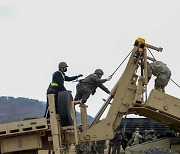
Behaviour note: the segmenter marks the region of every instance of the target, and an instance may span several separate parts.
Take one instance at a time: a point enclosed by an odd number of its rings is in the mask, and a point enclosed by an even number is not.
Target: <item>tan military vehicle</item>
[[[49,102],[50,118],[48,119],[44,118],[21,121],[10,123],[0,125],[0,153],[5,154],[36,154],[40,150],[51,150],[48,152],[58,154],[63,153],[63,149],[69,145],[75,145],[81,142],[85,142],[103,140],[109,140],[114,138],[114,132],[121,122],[124,114],[133,113],[151,118],[169,126],[176,131],[180,133],[180,99],[159,91],[152,89],[148,97],[146,97],[147,93],[146,89],[148,85],[147,78],[147,61],[155,59],[147,56],[147,47],[160,52],[161,52],[163,48],[158,48],[154,46],[147,44],[144,39],[138,38],[135,42],[134,47],[131,52],[129,60],[123,73],[111,91],[111,96],[107,99],[89,127],[87,121],[87,106],[82,104],[81,101],[73,101],[70,91],[64,91],[59,93],[58,102],[56,107],[58,112],[57,114],[55,110],[54,95],[48,95]],[[153,149],[156,153],[161,152],[165,149],[165,151],[172,150],[179,152],[180,148],[180,144],[172,145],[168,137],[154,141],[126,148],[125,153],[130,154],[139,153],[152,153]],[[81,127],[77,127],[74,106],[79,105],[81,114]],[[108,105],[110,107],[106,116],[102,121],[100,119]],[[145,64],[141,67],[142,62]],[[70,151],[67,153],[74,153]]]

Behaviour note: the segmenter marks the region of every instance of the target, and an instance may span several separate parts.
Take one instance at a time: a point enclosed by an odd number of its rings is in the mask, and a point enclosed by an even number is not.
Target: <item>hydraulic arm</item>
[[[147,84],[147,59],[154,60],[147,56],[146,47],[162,52],[162,48],[155,47],[151,45],[145,43],[145,39],[138,38],[135,42],[130,58],[126,67],[122,75],[111,91],[111,96],[107,100],[101,109],[96,116],[94,120],[89,129],[79,134],[79,141],[88,141],[103,140],[112,139],[114,136],[114,132],[121,122],[123,116],[127,113],[133,113],[141,115],[146,116],[153,119],[158,120],[173,127],[178,131],[180,128],[180,101],[179,99],[158,91],[154,90],[150,93],[148,100],[143,101],[143,94],[145,93]],[[99,120],[106,108],[110,103],[111,105],[106,117],[102,121]],[[140,75],[137,75],[138,71],[138,67],[140,67],[142,62],[144,62],[144,66],[143,71],[141,67]]]

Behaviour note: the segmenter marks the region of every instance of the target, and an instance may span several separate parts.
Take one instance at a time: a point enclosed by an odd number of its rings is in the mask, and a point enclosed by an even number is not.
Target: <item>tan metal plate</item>
[[[36,119],[21,121],[11,123],[3,124],[0,125],[0,137],[3,136],[12,135],[21,133],[37,131],[41,130],[45,130],[48,129],[47,120],[46,118],[38,118],[40,119]]]

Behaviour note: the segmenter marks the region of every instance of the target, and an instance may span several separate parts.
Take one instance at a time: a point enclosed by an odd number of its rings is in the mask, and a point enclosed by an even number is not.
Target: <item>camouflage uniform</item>
[[[120,132],[117,132],[113,140],[113,147],[112,154],[120,154],[120,149],[123,137],[122,139],[122,136]]]
[[[104,154],[104,150],[106,147],[106,141],[104,140],[100,141],[97,141],[96,144],[96,150],[98,154]]]
[[[88,153],[90,154],[95,154],[96,152],[96,145],[95,141],[90,142],[91,144],[91,152]]]
[[[139,132],[139,128],[136,128],[135,131],[134,133],[133,131],[133,133],[131,139],[128,141],[127,146],[131,146],[133,144],[135,136],[135,132],[137,131],[138,130]]]
[[[83,143],[78,143],[80,144],[76,145],[76,153],[79,154],[89,154],[91,151],[91,146],[90,142],[81,142]]]
[[[113,140],[114,139],[110,140],[109,141],[108,154],[111,154],[111,151],[113,147]]]
[[[97,74],[93,73],[95,74],[91,74],[85,78],[79,81],[79,82],[76,87],[76,95],[74,100],[81,100],[82,98],[82,103],[85,103],[89,97],[91,93],[93,95],[94,95],[98,86],[100,88],[104,91],[109,94],[111,92],[102,84],[104,83],[108,80],[106,79],[100,79]]]
[[[142,143],[142,139],[141,141],[142,137],[139,133],[139,128],[136,128],[134,134],[133,132],[132,137],[130,141],[131,141],[131,144],[128,144],[128,146],[135,145],[141,143]]]
[[[160,61],[156,61],[152,63],[148,63],[147,66],[148,78],[148,82],[151,78],[152,74],[157,77],[155,80],[155,89],[161,91],[165,92],[165,85],[166,87],[168,83],[171,76],[171,72],[165,63],[164,63]]]
[[[157,138],[155,134],[153,129],[152,129],[150,130],[149,131],[149,135],[147,137],[148,141],[156,140]]]
[[[142,139],[142,136],[140,135],[138,130],[137,129],[134,133],[134,140],[132,144],[133,145],[139,144],[141,139]]]
[[[148,130],[145,130],[143,135],[142,136],[143,142],[147,142],[148,140],[148,134],[149,136],[148,132],[149,134]]]

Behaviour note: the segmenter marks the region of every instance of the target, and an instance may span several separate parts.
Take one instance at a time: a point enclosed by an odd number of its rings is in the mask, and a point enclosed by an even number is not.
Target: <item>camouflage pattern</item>
[[[111,153],[113,146],[113,139],[111,140],[109,140],[108,153],[108,154],[112,154]]]
[[[127,142],[127,146],[131,146],[133,142],[134,138],[133,137]]]
[[[150,130],[149,131],[149,135],[148,133],[147,140],[150,141],[158,139],[157,138],[153,129],[152,129]]]
[[[79,81],[79,82],[76,87],[76,93],[75,100],[81,100],[82,98],[82,103],[85,103],[91,94],[94,95],[98,86],[100,88],[104,91],[109,94],[111,92],[102,84],[104,83],[108,80],[104,79],[101,79],[94,73],[95,74],[91,74],[85,78]]]
[[[140,135],[138,130],[137,129],[134,133],[134,140],[132,144],[133,145],[139,144],[141,141],[140,141],[142,138],[142,136]]]
[[[96,143],[97,142],[93,141],[91,143],[91,152],[89,153],[95,154],[96,152]]]
[[[134,131],[131,138],[128,142],[127,145],[127,146],[131,146],[133,144],[135,136],[135,133],[137,131],[139,131],[137,127],[135,130],[135,132]]]
[[[96,150],[97,154],[104,154],[104,149],[106,149],[106,141],[104,140],[100,140],[102,141],[97,141],[96,144]]]
[[[152,75],[156,76],[155,83],[155,89],[161,91],[165,92],[165,85],[166,87],[168,83],[171,76],[171,72],[165,63],[164,63],[160,61],[156,61],[152,63],[148,63],[147,67],[148,77],[148,81],[150,80]]]
[[[149,131],[148,130],[144,130],[144,135],[143,133],[142,138],[143,142],[147,142],[148,140]]]
[[[139,128],[136,128],[134,133],[132,135],[131,139],[128,141],[127,146],[135,145],[141,143],[142,143],[142,137],[139,133]]]
[[[83,143],[78,143],[80,144],[76,145],[75,150],[76,148],[76,153],[79,154],[87,154],[91,153],[91,143],[89,142],[81,142]]]

